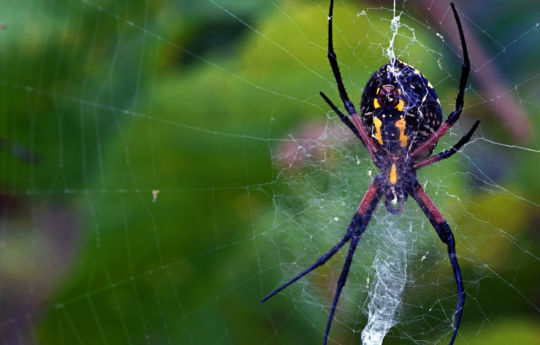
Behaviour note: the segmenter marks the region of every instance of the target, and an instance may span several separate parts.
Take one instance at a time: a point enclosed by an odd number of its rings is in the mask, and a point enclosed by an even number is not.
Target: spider
[[[373,74],[364,89],[361,102],[361,112],[359,116],[345,89],[333,45],[332,24],[333,0],[331,0],[328,18],[328,57],[337,85],[340,97],[349,116],[344,115],[324,93],[320,92],[322,97],[350,130],[357,136],[366,148],[371,158],[380,171],[365,194],[343,238],[307,269],[263,298],[262,302],[267,300],[326,262],[350,240],[349,250],[339,278],[325,332],[324,343],[326,345],[335,310],[348,275],[353,257],[361,236],[381,198],[384,197],[386,210],[393,214],[399,214],[409,195],[416,201],[446,246],[456,282],[458,294],[458,301],[454,316],[456,316],[454,330],[449,345],[453,344],[459,328],[465,299],[465,292],[456,254],[454,236],[448,224],[416,179],[416,170],[450,157],[469,141],[479,124],[479,120],[453,147],[430,157],[438,141],[453,125],[459,118],[463,108],[465,91],[470,68],[468,52],[460,19],[453,3],[450,3],[460,36],[463,56],[459,86],[455,108],[443,124],[440,102],[432,85],[417,69],[398,59],[393,59]]]

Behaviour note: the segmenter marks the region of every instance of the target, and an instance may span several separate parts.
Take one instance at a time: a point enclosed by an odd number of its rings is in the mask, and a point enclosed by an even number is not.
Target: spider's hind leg
[[[415,191],[413,196],[427,217],[441,239],[447,246],[448,253],[456,282],[458,294],[458,302],[454,314],[456,318],[453,335],[449,343],[451,345],[454,343],[460,324],[463,309],[465,300],[465,292],[461,273],[456,254],[454,237],[448,224],[432,201],[419,184],[416,181]]]
[[[322,256],[311,266],[307,269],[276,289],[268,295],[261,300],[261,302],[264,302],[295,282],[312,271],[318,267],[323,265],[349,241],[351,237],[351,234],[348,230],[347,233],[343,239],[338,242],[335,246]]]
[[[343,288],[346,282],[352,261],[353,256],[361,236],[365,230],[370,220],[372,215],[378,204],[382,194],[378,186],[379,181],[377,178],[374,183],[370,187],[364,197],[347,231],[351,234],[351,243],[349,249],[348,254],[339,278],[333,302],[327,323],[325,332],[324,345],[326,345],[334,314]]]
[[[304,271],[263,298],[260,302],[264,302],[318,267],[324,264],[350,240],[351,240],[349,251],[338,282],[325,333],[324,344],[327,344],[328,335],[339,298],[346,281],[350,268],[352,258],[362,234],[365,230],[370,220],[372,215],[378,204],[382,195],[380,187],[381,179],[376,177],[373,183],[365,194],[350,224],[344,237],[332,248],[325,254],[318,259],[314,264]]]
[[[354,216],[350,224],[344,237],[326,253],[319,258],[316,262],[307,269],[276,289],[260,301],[264,302],[292,284],[318,267],[323,265],[349,241],[353,236],[360,237],[361,234],[365,229],[374,210],[377,205],[381,195],[378,185],[378,179],[370,186],[358,208],[357,212]]]
[[[346,282],[352,261],[353,256],[358,244],[360,238],[361,232],[360,235],[354,235],[350,245],[348,254],[341,273],[338,282],[330,314],[327,322],[327,326],[325,332],[324,345],[327,345],[328,337],[334,314],[343,288]]]

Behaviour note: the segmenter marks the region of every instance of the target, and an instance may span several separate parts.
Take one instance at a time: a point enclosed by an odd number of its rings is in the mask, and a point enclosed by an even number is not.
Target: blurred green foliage
[[[286,294],[261,306],[259,299],[296,270],[305,266],[338,239],[369,180],[366,169],[374,169],[357,141],[328,145],[331,159],[315,161],[296,170],[282,168],[279,161],[281,145],[307,123],[341,126],[317,94],[322,89],[337,102],[337,95],[326,57],[326,1],[154,1],[10,1],[1,7],[0,20],[7,27],[0,31],[0,136],[13,145],[21,145],[38,157],[34,163],[19,159],[9,150],[0,153],[0,172],[4,201],[1,237],[0,262],[1,299],[6,301],[0,330],[6,343],[83,344],[200,344],[319,343],[328,312],[324,306],[333,289],[341,261],[337,260]],[[533,343],[540,340],[534,304],[538,299],[538,245],[532,235],[538,222],[538,154],[490,146],[481,140],[467,148],[467,159],[461,156],[426,169],[419,175],[456,230],[469,296],[459,340],[472,344]],[[440,242],[410,201],[403,217],[422,230],[414,251],[436,253],[423,264],[413,255],[410,265],[415,282],[407,285],[403,313],[406,328],[396,326],[385,344],[403,344],[410,329],[416,339],[445,343],[452,326],[439,323],[455,305],[454,283]],[[365,81],[386,59],[383,53],[391,36],[387,10],[356,16],[365,4],[337,2],[336,45],[348,91],[358,101]],[[440,44],[433,32],[404,17],[415,36],[405,27],[395,46],[397,54],[416,66],[436,85],[445,110],[451,109],[456,89],[445,73],[458,70],[457,61],[430,50]],[[58,207],[79,220],[72,230],[81,237],[63,249],[35,236],[42,228],[40,212],[48,213]],[[349,287],[347,325],[336,325],[332,337],[343,343],[360,343],[358,333],[352,338],[350,328],[361,329],[365,317],[355,310],[365,297],[360,288]],[[356,257],[355,284],[365,281],[376,245],[385,245],[375,229],[386,226],[380,221],[366,237],[365,252]],[[464,117],[481,117],[485,133],[502,133],[496,121],[475,107]],[[496,155],[507,168],[497,180],[477,175],[492,166],[490,158]],[[538,104],[524,104],[537,129],[540,125]],[[45,283],[47,276],[34,277],[43,266],[50,270],[63,266]],[[430,322],[427,310],[431,302],[444,304]],[[7,329],[16,324],[19,335],[13,341]],[[528,100],[532,91],[528,86],[519,96]],[[336,214],[343,215],[335,225],[326,224]],[[444,148],[455,140],[455,135],[439,145]],[[467,101],[481,97],[469,91]],[[57,255],[73,249],[74,256]],[[304,238],[311,227],[314,238]],[[508,141],[502,134],[494,140]]]

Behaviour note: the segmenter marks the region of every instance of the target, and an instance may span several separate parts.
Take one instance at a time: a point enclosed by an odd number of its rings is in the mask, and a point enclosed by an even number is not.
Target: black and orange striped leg
[[[414,169],[418,169],[432,164],[439,161],[450,157],[459,151],[462,146],[468,142],[469,142],[473,134],[479,125],[480,121],[478,119],[468,133],[464,136],[453,146],[449,149],[443,151],[438,154],[431,157],[425,159],[414,164]]]
[[[455,109],[448,117],[441,127],[439,127],[432,136],[410,154],[413,158],[421,156],[426,152],[430,150],[437,141],[451,128],[461,115],[464,103],[464,94],[470,70],[470,64],[467,47],[464,36],[464,34],[460,19],[453,3],[451,3],[451,6],[459,32],[462,47],[463,59],[460,81],[457,98],[456,99]]]
[[[333,317],[342,289],[345,284],[350,268],[353,255],[362,234],[366,228],[372,215],[378,204],[382,194],[379,187],[380,179],[376,178],[374,182],[369,188],[361,202],[350,224],[344,237],[339,242],[307,269],[276,289],[260,301],[264,302],[318,267],[323,265],[349,241],[351,242],[348,254],[338,282],[336,291],[329,318],[327,324],[325,335],[324,344],[326,344]]]
[[[455,247],[455,241],[451,230],[448,224],[432,201],[419,184],[416,182],[413,196],[435,229],[441,239],[447,246],[448,253],[456,282],[458,294],[458,303],[454,314],[456,318],[453,335],[449,343],[451,345],[454,343],[459,327],[461,320],[463,308],[465,300],[465,293],[460,268],[458,264]]]

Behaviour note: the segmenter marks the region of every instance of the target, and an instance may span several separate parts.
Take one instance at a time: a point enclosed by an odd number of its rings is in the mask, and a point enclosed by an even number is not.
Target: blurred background
[[[377,172],[358,140],[345,128],[317,94],[322,90],[339,105],[335,83],[326,57],[328,0],[160,0],[156,1],[98,0],[3,0],[0,9],[0,344],[322,344],[326,320],[344,256],[340,256],[263,305],[260,299],[312,263],[341,238],[365,190]],[[451,159],[421,170],[417,176],[453,228],[468,297],[457,344],[540,344],[539,326],[540,126],[540,5],[534,0],[456,2],[465,28],[473,66],[462,118],[437,148],[448,148],[479,118],[482,125],[470,144]],[[389,318],[393,326],[383,344],[447,344],[452,334],[452,315],[458,298],[446,250],[417,206],[410,199],[402,215],[390,216],[380,207],[362,240],[332,328],[331,344],[362,344],[360,334],[367,321],[375,278],[394,268],[405,278],[399,306]],[[394,54],[421,70],[437,89],[445,115],[453,110],[460,70],[461,49],[448,3],[430,1],[336,0],[335,44],[348,94],[357,104],[369,76],[388,60],[387,53],[396,24]]]

